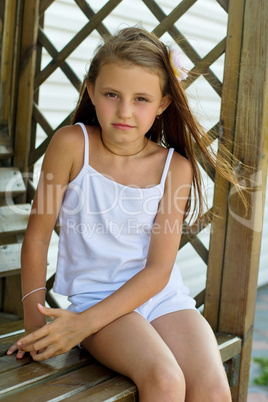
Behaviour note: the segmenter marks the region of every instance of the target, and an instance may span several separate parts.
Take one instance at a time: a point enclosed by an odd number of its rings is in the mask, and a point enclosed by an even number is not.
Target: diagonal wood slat
[[[208,258],[208,250],[197,236],[191,241],[190,242],[192,246],[201,258],[205,263],[207,266]]]
[[[37,76],[35,80],[35,90],[37,90],[42,83],[63,63],[66,59],[82,42],[111,12],[115,8],[120,4],[122,0],[111,0],[104,5],[101,9],[72,39],[54,58]]]
[[[35,119],[37,123],[39,123],[47,135],[47,137],[34,151],[30,153],[29,158],[29,166],[33,166],[38,160],[38,159],[42,157],[45,152],[50,142],[55,131],[56,131],[62,127],[70,124],[73,111],[62,121],[58,127],[54,130],[53,129],[47,121],[36,104],[34,104],[33,109],[33,116]]]
[[[212,209],[211,207],[203,216],[203,219],[198,222],[199,223],[194,222],[190,227],[188,227],[188,223],[186,222],[183,224],[181,240],[180,242],[179,249],[180,249],[190,242],[204,229],[211,223],[211,219]]]
[[[38,35],[38,41],[47,51],[52,57],[52,58],[57,57],[58,53],[57,49],[54,46],[48,38],[45,33],[43,29],[39,26]],[[81,80],[79,78],[67,62],[64,62],[60,67],[63,72],[77,90],[78,91],[80,91],[81,84]]]
[[[191,61],[195,66],[202,59],[196,51],[186,39],[184,35],[173,25],[167,32],[171,35],[171,36],[179,45],[184,52]],[[206,79],[218,95],[221,97],[222,87],[222,83],[209,67],[204,78]],[[143,0],[144,3],[158,20],[161,21],[166,17],[166,15],[159,6],[154,0]]]
[[[206,72],[209,66],[215,62],[222,54],[224,54],[226,46],[226,38],[224,38],[201,60],[200,60],[190,72],[190,76],[188,78],[185,83],[185,88],[189,87],[200,75],[200,74],[204,75]]]
[[[229,0],[217,0],[217,1],[226,12],[228,13],[229,7]]]
[[[75,0],[76,3],[87,18],[90,20],[96,15],[86,0]],[[100,34],[101,35],[110,35],[110,33],[103,23],[100,23],[97,27],[96,29]]]
[[[186,11],[198,0],[184,0],[174,9],[173,9],[171,13],[163,19],[160,23],[153,31],[158,37],[161,37],[182,15],[186,13]]]
[[[40,17],[44,14],[47,9],[55,0],[41,0],[40,3],[39,11],[39,15]]]
[[[204,289],[193,298],[196,300],[196,308],[197,308],[201,307],[204,303],[205,297],[205,289]]]
[[[35,102],[33,105],[33,113],[32,115],[35,121],[40,124],[40,125],[46,134],[49,137],[53,135],[54,131],[50,124],[49,123],[41,112],[37,104]]]

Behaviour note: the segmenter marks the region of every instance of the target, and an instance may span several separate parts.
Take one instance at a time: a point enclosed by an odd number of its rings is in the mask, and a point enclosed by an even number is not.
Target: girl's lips
[[[126,124],[116,123],[114,123],[113,125],[115,128],[124,130],[128,129],[132,129],[134,127]]]

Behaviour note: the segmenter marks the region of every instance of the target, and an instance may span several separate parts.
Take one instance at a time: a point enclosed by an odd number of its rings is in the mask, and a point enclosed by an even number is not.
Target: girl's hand
[[[17,350],[19,350],[21,355],[24,352],[30,352],[30,354],[35,361],[40,361],[65,353],[81,342],[87,335],[82,332],[85,331],[85,325],[81,322],[79,314],[60,309],[54,309],[45,307],[38,303],[37,308],[40,313],[53,319],[53,321],[39,329],[27,335],[19,340],[16,344]]]
[[[16,358],[21,359],[23,358],[26,352],[20,348],[17,344],[18,343],[14,343],[9,349],[8,348],[7,355],[10,355],[17,351],[17,353]],[[24,335],[25,337],[37,330],[41,328],[42,327],[36,327],[36,328],[29,330],[25,330],[25,331]]]

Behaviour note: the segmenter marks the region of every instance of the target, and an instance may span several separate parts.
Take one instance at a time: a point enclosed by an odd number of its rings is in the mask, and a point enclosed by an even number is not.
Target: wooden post
[[[224,145],[232,154],[234,143],[234,137],[237,103],[237,96],[240,68],[240,63],[244,17],[245,0],[230,0],[229,7],[229,13],[226,43],[224,74],[221,109],[221,124],[220,128],[222,141]],[[212,223],[208,262],[207,281],[204,311],[204,315],[214,330],[218,330],[218,323],[220,303],[221,285],[225,243],[228,202],[228,196],[230,187],[228,182],[216,173],[215,180],[213,209],[214,215]],[[219,147],[219,153],[221,152]]]
[[[249,173],[242,168],[241,172],[242,176],[249,176],[246,183],[252,188],[248,198],[250,209],[246,212],[240,199],[233,188],[230,193],[223,272],[219,321],[219,330],[239,335],[243,338],[239,383],[236,401],[246,401],[251,351],[257,284],[264,205],[264,197],[266,184],[268,144],[267,137],[268,133],[267,116],[267,108],[268,85],[267,80],[268,36],[266,25],[268,18],[268,5],[267,0],[259,0],[256,7],[256,0],[246,0],[239,86],[235,135],[235,144],[234,155],[245,164],[253,168]]]
[[[233,392],[233,400],[244,402],[247,398],[247,393],[253,329],[259,260],[267,172],[268,136],[267,105],[268,89],[267,59],[268,55],[267,47],[268,37],[266,26],[268,18],[268,4],[266,0],[245,0],[241,48],[236,117],[234,129],[234,156],[245,165],[250,165],[251,169],[240,168],[237,173],[246,179],[244,183],[250,187],[250,192],[245,193],[249,204],[248,212],[244,207],[242,202],[235,189],[231,187],[228,197],[228,208],[225,216],[226,226],[224,234],[215,232],[211,236],[225,237],[220,248],[219,263],[222,267],[218,272],[221,278],[221,286],[219,293],[219,310],[214,312],[209,305],[206,312],[207,317],[212,317],[214,329],[241,336],[243,341],[239,379],[239,384]],[[234,7],[237,0],[230,0],[230,11]],[[214,255],[214,262],[217,256],[212,247],[210,258]],[[212,290],[211,285],[206,299],[209,299]]]
[[[11,102],[11,92],[13,69],[14,53],[16,30],[16,18],[17,12],[16,1],[12,0],[6,0],[5,7],[4,17],[4,21],[2,29],[2,46],[1,57],[0,80],[0,126],[7,126],[9,117]]]
[[[28,172],[28,160],[30,143],[31,129],[31,121],[32,117],[34,77],[35,71],[37,40],[39,16],[39,0],[29,0],[24,1],[23,14],[23,26],[21,38],[21,45],[20,62],[19,77],[18,94],[16,119],[17,123],[15,129],[14,163],[14,165],[20,168],[24,172]]]

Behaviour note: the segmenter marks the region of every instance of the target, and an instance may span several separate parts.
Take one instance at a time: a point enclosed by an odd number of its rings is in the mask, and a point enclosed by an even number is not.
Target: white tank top
[[[86,128],[83,123],[78,123],[82,128],[85,139],[84,164],[81,170],[74,180],[68,185],[59,214],[60,232],[57,269],[55,282],[53,288],[55,292],[69,296],[81,293],[100,291],[115,291],[134,275],[145,267],[152,228],[158,208],[159,203],[163,195],[165,182],[174,149],[169,149],[160,184],[151,187],[143,188],[129,187],[116,182],[103,175],[90,166],[88,158],[89,140]]]

